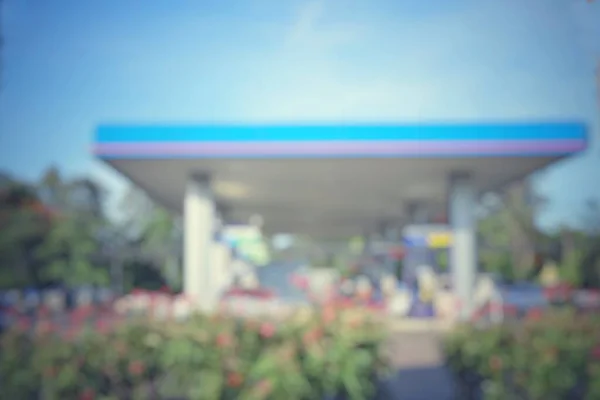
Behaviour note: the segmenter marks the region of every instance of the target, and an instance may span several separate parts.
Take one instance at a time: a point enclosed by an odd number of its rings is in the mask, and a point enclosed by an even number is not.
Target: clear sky
[[[577,221],[584,200],[600,194],[600,128],[594,70],[600,59],[600,4],[577,0],[361,0],[273,1],[259,0],[203,1],[163,0],[4,0],[3,90],[0,94],[0,167],[33,180],[50,164],[57,164],[69,174],[90,173],[118,193],[124,182],[91,158],[90,146],[95,125],[108,122],[222,122],[355,120],[360,121],[479,121],[483,120],[578,119],[589,123],[592,142],[588,153],[547,170],[540,179],[541,191],[552,198],[552,205],[544,217],[544,225]]]

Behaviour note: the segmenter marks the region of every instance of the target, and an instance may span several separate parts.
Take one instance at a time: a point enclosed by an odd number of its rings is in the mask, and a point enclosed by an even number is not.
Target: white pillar
[[[450,221],[453,233],[453,243],[451,249],[451,271],[454,290],[460,301],[461,307],[460,317],[464,319],[469,318],[472,312],[473,293],[477,271],[476,224],[475,216],[476,198],[476,192],[469,174],[459,173],[451,175],[449,199]]]
[[[214,282],[215,296],[218,299],[225,290],[231,285],[232,277],[231,268],[230,253],[228,245],[222,241],[214,242],[214,247],[212,253],[212,269]]]
[[[229,285],[228,274],[230,268],[229,247],[224,241],[222,236],[224,225],[224,215],[221,208],[217,207],[215,214],[213,227],[214,231],[212,238],[212,243],[210,255],[210,260],[209,281],[211,284],[207,296],[211,296],[208,302],[212,310],[216,308],[223,293]]]
[[[389,222],[383,229],[385,241],[388,246],[396,246],[400,242],[401,238],[401,231],[400,227],[393,222]],[[397,262],[395,258],[390,254],[387,254],[385,264],[386,272],[395,276],[396,276],[397,270],[396,266]]]
[[[187,184],[184,203],[184,294],[196,302],[200,310],[208,312],[214,307],[212,296],[211,261],[211,250],[213,242],[215,207],[209,180],[205,177],[194,176],[189,178]]]
[[[217,283],[217,296],[218,296],[233,285],[232,250],[225,237],[226,221],[229,215],[230,209],[221,203],[217,208],[218,212],[218,240],[215,244],[214,257],[214,265],[215,279]]]

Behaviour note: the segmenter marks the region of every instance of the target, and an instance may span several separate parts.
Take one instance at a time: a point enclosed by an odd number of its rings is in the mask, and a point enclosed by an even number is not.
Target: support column
[[[215,221],[215,206],[210,186],[210,182],[207,176],[194,175],[189,178],[186,189],[184,204],[184,294],[194,300],[201,311],[210,312],[214,306],[211,273],[211,250],[213,243],[213,236]]]
[[[222,294],[231,284],[232,279],[230,259],[230,251],[228,245],[222,241],[216,241],[212,250],[212,261],[213,296],[218,300]]]
[[[230,249],[223,236],[226,217],[226,210],[222,205],[217,207],[214,241],[212,251],[212,256],[211,277],[213,284],[213,294],[216,304],[222,295],[231,285],[232,281]]]
[[[399,226],[393,223],[389,223],[386,227],[384,232],[384,236],[387,244],[391,246],[396,246],[400,243],[401,239],[401,230]],[[396,276],[397,274],[397,263],[396,259],[391,254],[387,254],[386,261],[385,265],[387,273]]]
[[[466,319],[471,317],[473,310],[473,293],[477,271],[476,222],[475,218],[476,192],[470,174],[464,173],[453,173],[450,178],[449,209],[450,222],[453,232],[453,242],[450,255],[452,280],[455,292],[460,300],[461,307],[460,318]]]

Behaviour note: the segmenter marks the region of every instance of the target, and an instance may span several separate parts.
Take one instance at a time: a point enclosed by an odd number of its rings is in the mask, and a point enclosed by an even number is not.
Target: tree
[[[39,267],[42,262],[40,255],[40,250],[48,233],[51,229],[52,217],[50,210],[44,206],[39,199],[33,186],[20,182],[6,174],[2,174],[0,190],[0,223],[2,227],[0,231],[0,278],[2,286],[23,286],[29,283],[37,286],[42,283],[41,272]]]
[[[596,199],[587,201],[585,215],[584,217],[585,225],[582,230],[578,230],[563,228],[558,235],[558,239],[560,246],[562,262],[561,267],[564,279],[577,286],[600,288],[600,207]]]
[[[156,273],[148,270],[149,274],[163,277],[167,284],[173,288],[178,288],[182,286],[181,268],[183,241],[183,228],[181,219],[155,203],[142,192],[134,188],[130,188],[123,199],[121,205],[126,217],[123,223],[124,231],[128,238],[129,250],[125,250],[130,255],[129,259],[134,258],[140,263],[155,269]]]
[[[585,218],[586,226],[582,229],[563,227],[555,234],[542,231],[535,223],[537,213],[547,204],[547,199],[541,198],[528,188],[526,183],[518,183],[508,189],[507,193],[498,197],[494,207],[489,207],[487,215],[479,221],[480,261],[484,270],[498,274],[508,281],[523,279],[527,280],[536,279],[548,259],[557,262],[562,279],[578,287],[600,287],[600,207],[596,201],[588,201]]]
[[[39,196],[57,212],[57,217],[46,237],[42,251],[48,262],[44,271],[47,281],[60,281],[68,285],[95,284],[105,285],[109,283],[109,276],[106,263],[102,256],[102,243],[99,234],[108,222],[103,209],[103,191],[98,184],[86,178],[64,179],[57,168],[51,167],[46,171],[38,185]]]
[[[536,223],[536,214],[546,205],[547,200],[539,196],[533,191],[530,180],[513,183],[502,195],[496,195],[494,205],[487,210],[487,215],[479,223],[480,259],[484,270],[498,274],[508,281],[513,281],[517,279],[530,279],[541,271],[544,257],[539,257],[540,254],[547,255],[550,241],[548,235],[539,228]]]
[[[38,287],[59,283],[68,285],[91,284],[107,284],[109,278],[104,262],[100,256],[102,244],[97,235],[107,222],[104,216],[102,204],[102,191],[98,185],[88,179],[64,180],[56,168],[49,168],[37,185],[24,183],[4,174],[2,193],[0,200],[2,231],[0,238],[0,257],[1,267],[7,284],[20,286],[31,285]]]

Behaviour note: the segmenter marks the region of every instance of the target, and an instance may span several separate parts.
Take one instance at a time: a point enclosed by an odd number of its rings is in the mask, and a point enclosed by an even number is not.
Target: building
[[[247,222],[252,215],[261,215],[266,233],[298,233],[319,237],[349,237],[357,235],[369,237],[384,227],[425,221],[435,215],[447,214],[452,228],[451,271],[455,287],[468,315],[477,267],[476,262],[475,208],[480,194],[503,186],[549,164],[582,151],[586,148],[586,127],[577,123],[535,123],[393,124],[381,125],[345,123],[301,125],[210,125],[184,126],[103,125],[97,128],[94,147],[95,154],[166,207],[183,214],[185,223],[184,264],[185,292],[198,298],[199,304],[211,304],[210,256],[219,219],[229,223]]]

